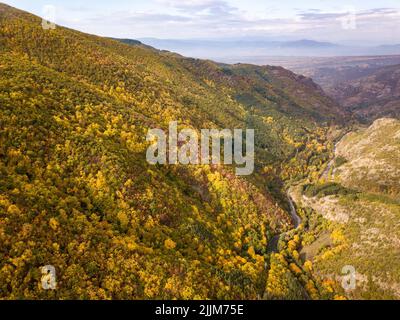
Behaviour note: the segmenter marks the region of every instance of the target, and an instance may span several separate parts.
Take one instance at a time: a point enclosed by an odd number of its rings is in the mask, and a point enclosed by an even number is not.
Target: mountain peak
[[[317,48],[321,48],[336,47],[337,45],[332,43],[326,42],[321,42],[313,40],[305,39],[301,39],[303,40],[284,42],[282,45],[285,47],[298,47]]]

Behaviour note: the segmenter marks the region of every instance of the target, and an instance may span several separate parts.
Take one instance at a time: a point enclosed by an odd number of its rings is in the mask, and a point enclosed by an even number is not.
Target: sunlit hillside
[[[349,297],[359,299],[400,299],[400,261],[398,253],[400,246],[400,206],[399,195],[400,185],[399,181],[400,135],[400,121],[393,119],[381,119],[375,121],[372,126],[348,134],[338,143],[334,160],[332,164],[319,181],[313,184],[305,185],[293,192],[297,202],[305,211],[313,209],[311,221],[320,218],[304,236],[305,244],[300,253],[307,259],[313,261],[315,270],[323,276],[329,277],[333,274],[340,275],[343,266],[352,265],[356,271],[356,288],[347,292]]]
[[[334,293],[318,286],[314,276],[286,251],[272,257],[267,248],[272,237],[293,228],[285,198],[284,182],[302,178],[315,171],[327,160],[330,144],[327,140],[327,126],[342,121],[343,115],[336,104],[310,80],[280,68],[241,65],[231,66],[181,57],[137,44],[133,46],[59,27],[54,30],[44,30],[38,18],[0,3],[0,299],[255,299],[263,296],[268,285],[270,298],[319,297],[333,298]],[[246,178],[235,177],[230,166],[152,166],[146,160],[146,132],[153,127],[166,129],[172,120],[179,121],[180,127],[200,128],[251,128],[256,130],[256,173]],[[57,291],[45,291],[40,286],[40,266],[54,265],[57,272]]]

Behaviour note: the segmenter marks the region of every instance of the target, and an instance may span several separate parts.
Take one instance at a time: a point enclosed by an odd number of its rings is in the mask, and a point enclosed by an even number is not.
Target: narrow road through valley
[[[295,229],[296,229],[300,226],[301,222],[301,220],[300,216],[298,216],[293,199],[292,198],[290,195],[289,189],[287,192],[287,197],[289,202],[290,208],[290,212]]]
[[[301,220],[300,216],[298,216],[295,206],[289,191],[288,189],[286,193],[290,209],[290,213],[294,227],[294,229],[297,229],[300,225],[302,221]],[[285,235],[287,233],[283,233],[275,236],[271,239],[268,245],[268,250],[267,248],[268,253],[275,253],[279,251],[278,248],[278,243],[281,236],[281,235]]]
[[[286,197],[287,197],[290,209],[290,213],[294,227],[294,229],[297,229],[300,225],[302,221],[296,210],[294,201],[290,195],[290,188],[289,188],[286,193]],[[285,235],[287,233],[283,233],[275,236],[271,239],[268,245],[267,252],[269,253],[278,252],[278,245],[279,239],[281,235]],[[339,139],[339,141],[335,143],[333,150],[334,157],[329,162],[327,166],[323,172],[321,174],[319,178],[321,179],[327,175],[333,166],[335,161],[335,155],[338,143],[341,141]]]

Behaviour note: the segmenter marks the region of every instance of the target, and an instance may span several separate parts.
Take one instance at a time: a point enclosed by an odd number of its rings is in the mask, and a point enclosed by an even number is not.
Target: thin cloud
[[[375,35],[377,40],[398,38],[400,43],[399,26],[400,10],[395,8],[376,8],[368,10],[356,11],[351,7],[333,12],[314,8],[305,11],[298,9],[296,14],[292,14],[286,17],[282,14],[270,15],[266,12],[253,12],[235,7],[230,2],[221,0],[156,0],[157,6],[151,9],[118,11],[105,13],[95,11],[91,13],[85,10],[85,20],[82,15],[78,21],[71,18],[76,16],[76,8],[70,8],[69,20],[67,14],[60,19],[68,26],[108,36],[138,38],[148,37],[169,38],[213,38],[236,37],[276,37],[307,38],[325,41],[344,41],[358,39],[369,39],[368,33]],[[357,21],[357,29],[343,31],[341,20],[351,14]],[[378,28],[381,35],[377,35]]]
[[[212,11],[217,10],[224,12],[228,12],[238,10],[232,6],[225,1],[219,0],[157,0],[156,2],[163,5],[177,9],[183,12],[194,13],[198,13],[199,11],[208,10]]]

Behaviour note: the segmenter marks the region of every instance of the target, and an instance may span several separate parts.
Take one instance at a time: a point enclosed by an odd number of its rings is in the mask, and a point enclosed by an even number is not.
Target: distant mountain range
[[[146,38],[142,38],[138,40],[145,44],[157,46],[172,46],[193,47],[201,47],[205,46],[212,47],[235,47],[245,45],[252,48],[254,47],[267,48],[282,48],[286,47],[301,48],[327,48],[338,47],[338,45],[333,43],[327,42],[322,42],[311,40],[304,39],[295,41],[287,41],[265,40],[250,39],[222,40],[198,40],[194,39],[190,40],[178,39],[168,39]]]
[[[321,42],[310,40],[304,39],[302,40],[296,41],[292,41],[284,42],[280,43],[280,47],[285,48],[331,48],[338,47],[338,45],[336,44],[331,43],[327,42]]]
[[[389,55],[400,54],[400,44],[376,46],[343,45],[327,42],[323,42],[306,39],[291,41],[284,41],[256,39],[234,39],[192,40],[144,38],[139,40],[143,43],[162,50],[177,52],[185,56],[210,59],[228,63],[257,63],[262,57],[279,56],[318,56],[322,57],[337,56],[355,56],[378,55]]]

